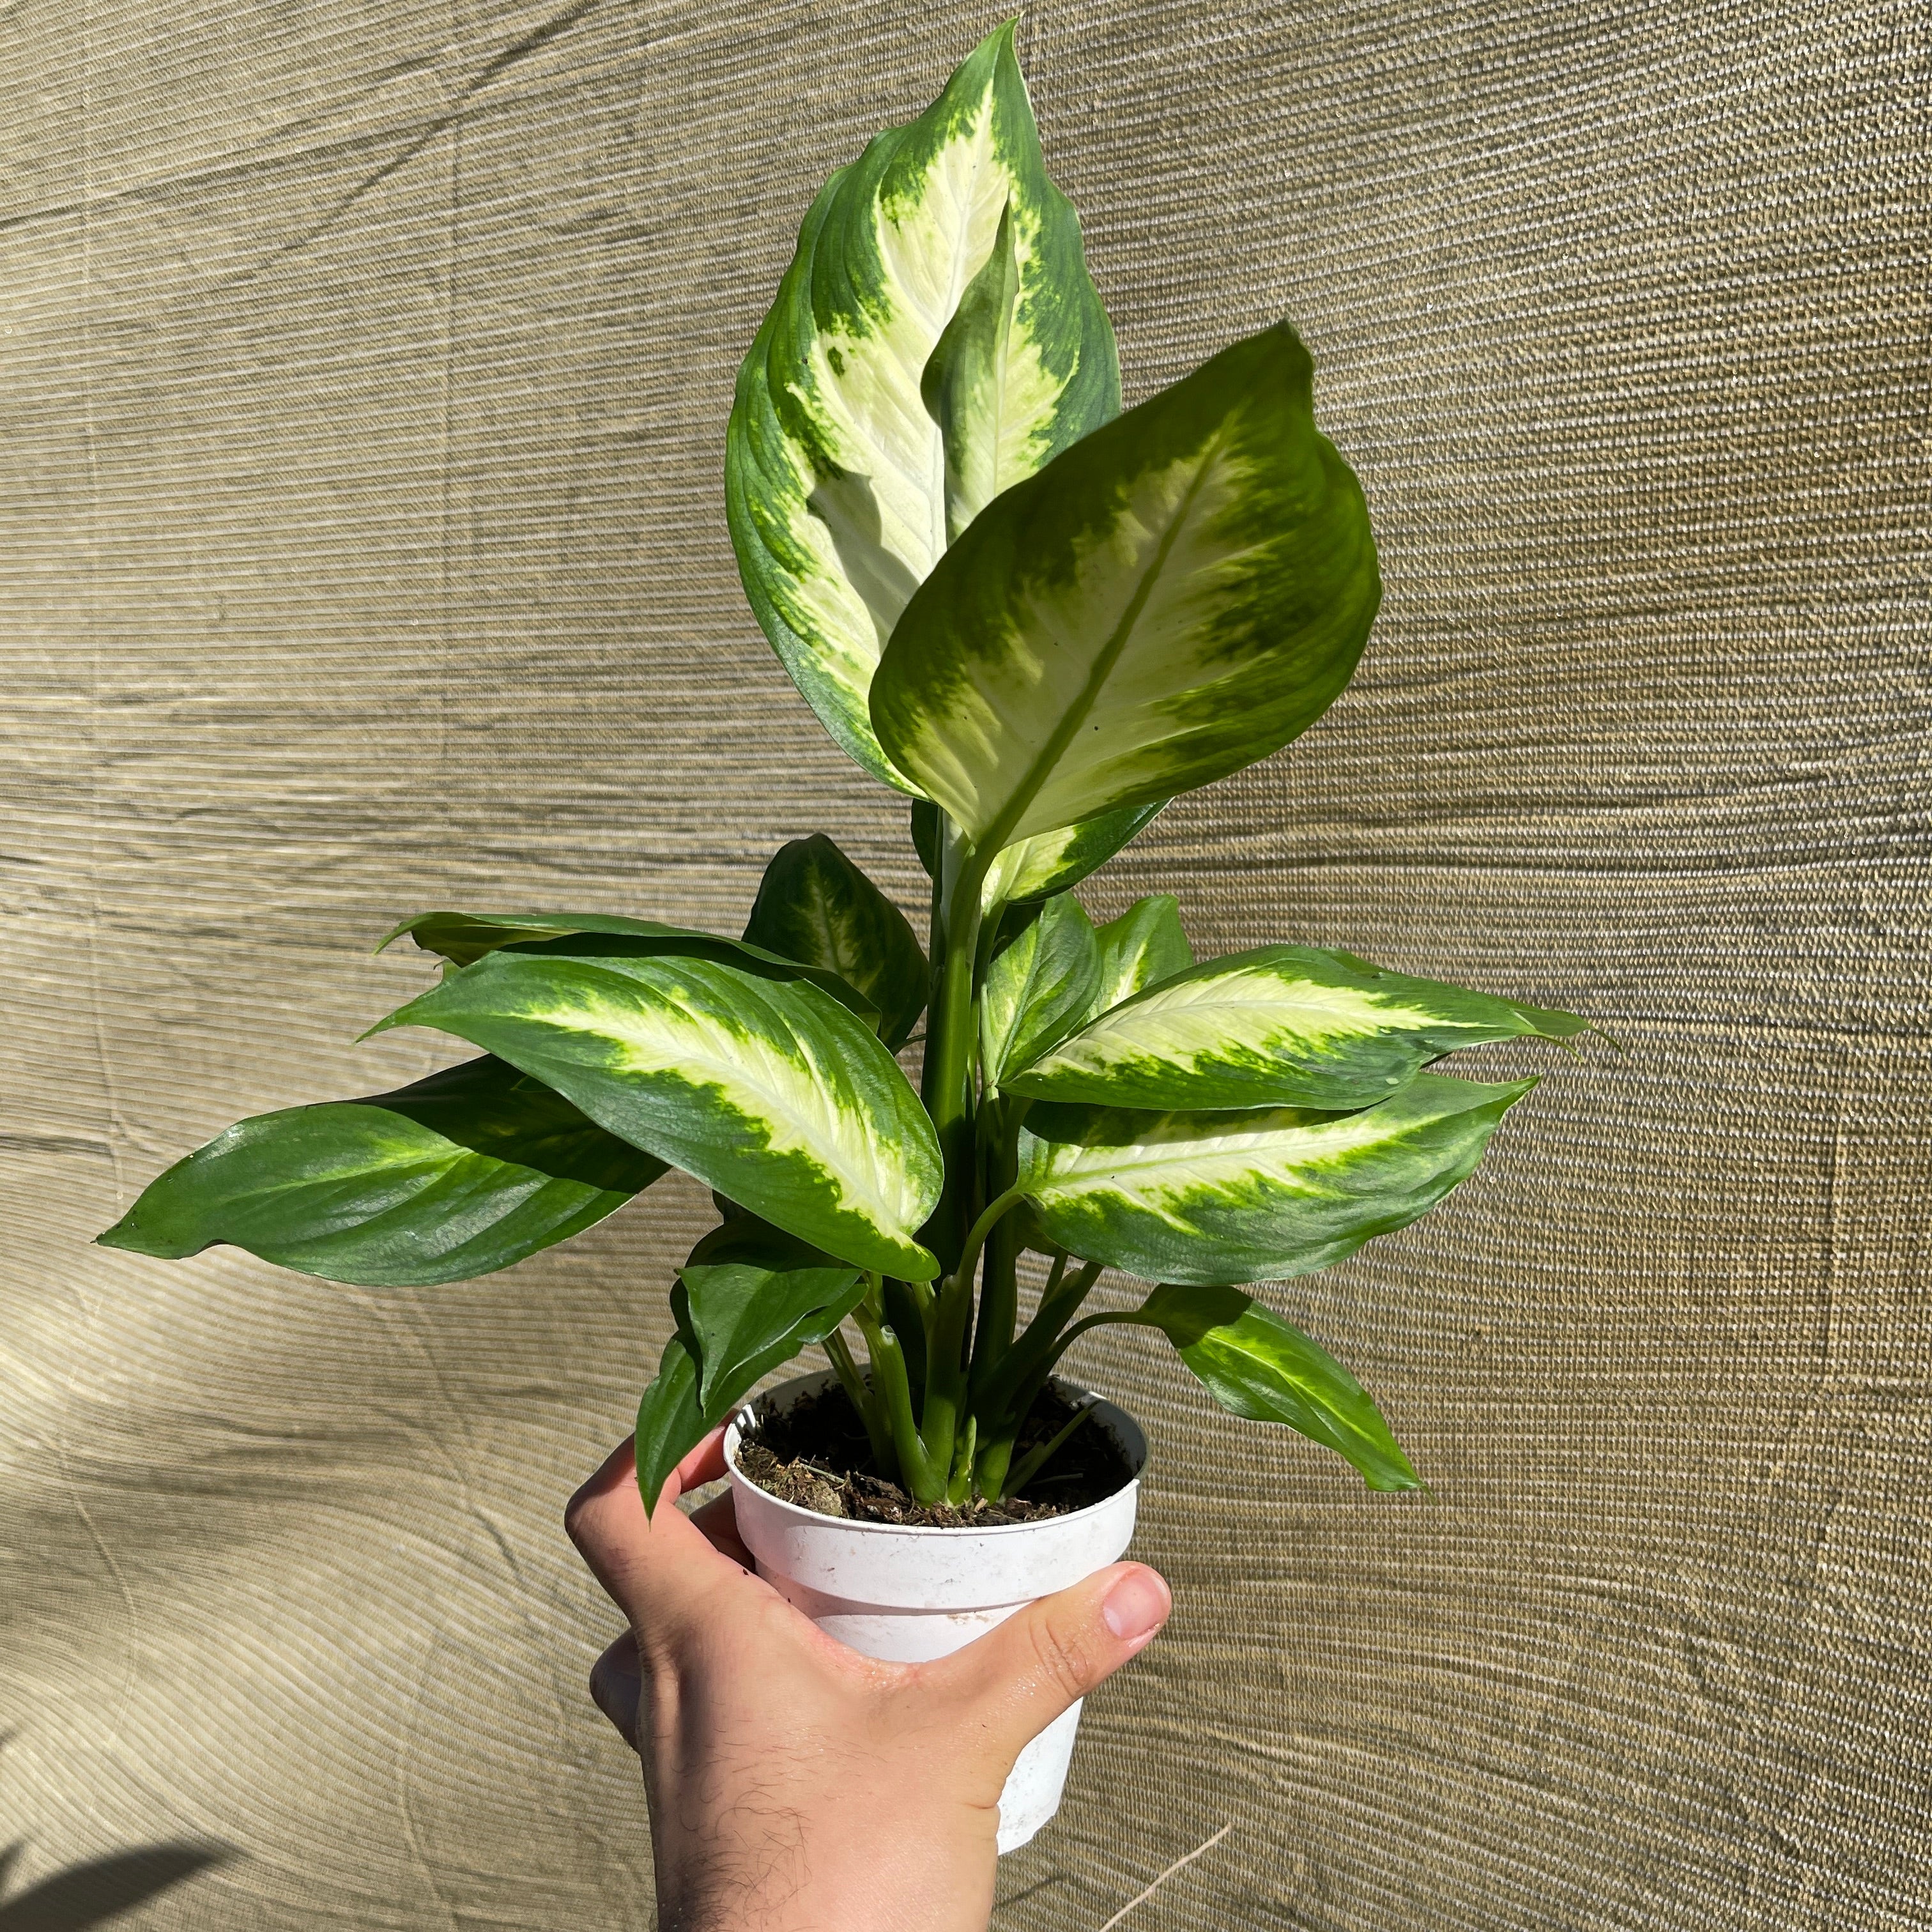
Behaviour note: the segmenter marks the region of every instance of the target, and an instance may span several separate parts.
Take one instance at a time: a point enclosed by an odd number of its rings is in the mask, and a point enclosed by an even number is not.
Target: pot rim
[[[1130,1412],[1109,1399],[1060,1377],[1052,1378],[1052,1385],[1070,1398],[1090,1397],[1099,1406],[1096,1420],[1108,1426],[1133,1468],[1128,1481],[1107,1496],[1077,1510],[1028,1522],[1001,1524],[949,1526],[880,1523],[828,1516],[777,1496],[754,1482],[738,1468],[736,1454],[746,1421],[761,1404],[814,1384],[821,1386],[837,1380],[836,1370],[810,1371],[748,1397],[734,1412],[727,1424],[723,1447],[728,1474],[734,1486],[754,1490],[760,1504],[807,1525],[842,1532],[914,1538],[1002,1537],[1043,1533],[1081,1522],[1136,1492],[1151,1453],[1146,1432]]]

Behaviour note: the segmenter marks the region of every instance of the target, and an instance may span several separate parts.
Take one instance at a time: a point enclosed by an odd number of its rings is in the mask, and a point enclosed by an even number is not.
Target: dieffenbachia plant
[[[636,1459],[644,1494],[764,1376],[814,1344],[829,1354],[883,1472],[928,1504],[1011,1494],[1058,1444],[1016,1456],[1030,1408],[1072,1343],[1106,1323],[1155,1330],[1227,1410],[1298,1430],[1389,1490],[1418,1480],[1374,1405],[1348,1372],[1246,1288],[1324,1268],[1424,1213],[1472,1170],[1502,1117],[1534,1082],[1478,1082],[1432,1070],[1460,1046],[1580,1032],[1576,1018],[1383,969],[1345,952],[1282,943],[1197,962],[1171,896],[1151,896],[1096,930],[1072,890],[1171,799],[1270,754],[1318,718],[1352,676],[1380,596],[1371,528],[1356,477],[1313,424],[1310,356],[1285,325],[1240,341],[1124,414],[1112,328],[1086,267],[1075,212],[1048,178],[1009,26],[976,49],[923,116],[881,136],[825,184],[739,376],[727,440],[728,518],[752,607],[790,676],[839,746],[910,802],[912,836],[932,879],[928,956],[902,913],[836,844],[814,836],[776,854],[740,939],[612,915],[427,914],[396,930],[444,962],[441,981],[376,1025],[438,1029],[483,1055],[397,1091],[245,1120],[160,1176],[103,1241],[170,1258],[227,1241],[288,1268],[354,1284],[433,1284],[499,1270],[592,1226],[674,1166],[713,1190],[722,1217],[678,1272],[674,1333],[638,1413]],[[1103,1268],[1151,1284],[1137,1305],[1082,1312]],[[1024,1322],[1018,1282],[1026,1252],[1044,1258],[1045,1288]],[[901,1066],[926,1016],[919,1086]]]

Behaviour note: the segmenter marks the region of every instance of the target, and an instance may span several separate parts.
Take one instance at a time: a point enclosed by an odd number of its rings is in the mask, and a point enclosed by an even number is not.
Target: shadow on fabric
[[[0,1898],[0,1932],[84,1932],[84,1929],[101,1925],[205,1870],[227,1862],[235,1855],[229,1847],[162,1844],[100,1858],[57,1873],[10,1898]],[[0,1888],[22,1847],[16,1844],[0,1852]]]

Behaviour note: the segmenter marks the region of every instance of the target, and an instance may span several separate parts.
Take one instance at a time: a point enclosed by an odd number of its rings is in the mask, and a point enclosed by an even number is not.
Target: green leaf
[[[1268,1308],[1232,1286],[1168,1285],[1156,1288],[1135,1318],[1165,1332],[1184,1362],[1223,1408],[1244,1419],[1282,1424],[1342,1455],[1363,1477],[1371,1490],[1402,1492],[1422,1486],[1380,1413],[1353,1376],[1313,1341]]]
[[[755,942],[609,914],[477,915],[459,912],[435,912],[416,915],[394,928],[375,950],[380,952],[406,933],[418,946],[464,968],[494,951],[513,947],[520,951],[585,956],[618,956],[708,958],[767,978],[809,980],[869,1024],[879,1019],[878,1009],[834,970],[767,950]]]
[[[929,970],[925,954],[907,919],[830,838],[818,833],[782,847],[768,865],[743,937],[757,948],[834,974],[880,1012],[880,1035],[894,1051],[909,1036],[926,1005]]]
[[[666,1480],[682,1460],[716,1425],[706,1422],[699,1407],[698,1366],[687,1332],[682,1322],[663,1350],[658,1372],[640,1400],[635,1426],[634,1449],[637,1479],[648,1518],[655,1511]],[[674,1306],[680,1292],[674,1290]]]
[[[950,532],[986,488],[1028,473],[1118,410],[1118,373],[1112,333],[1084,264],[1076,217],[1046,174],[1009,25],[997,29],[961,66],[926,114],[872,141],[860,160],[831,177],[806,218],[796,254],[740,373],[727,440],[727,513],[748,601],[782,662],[836,740],[884,782],[918,791],[880,749],[867,713],[871,676],[908,598],[945,550]],[[1012,252],[1012,289],[986,272],[1004,227]],[[945,338],[932,386],[944,429],[926,402],[926,376]],[[972,318],[946,337],[970,290]]]
[[[983,1078],[988,1088],[998,1086],[1006,1065],[1024,1065],[1044,1052],[1078,1022],[1090,1007],[1100,971],[1095,932],[1078,901],[1069,893],[1048,900],[1027,917],[1016,934],[994,956],[987,970],[980,1002],[981,1061]]]
[[[1348,1110],[1373,1104],[1408,1083],[1424,1065],[1461,1046],[1520,1036],[1564,1040],[1588,1029],[1580,1018],[1382,970],[1351,956],[1286,944],[1262,946],[1181,971],[1100,1016],[1007,1083],[1012,1090],[1038,1098],[1146,1108],[1233,1108],[1278,1106]]]
[[[1347,1256],[1369,1239],[1416,1220],[1473,1169],[1502,1114],[1535,1082],[1491,1085],[1424,1074],[1378,1106],[1340,1116],[1288,1109],[1162,1114],[1035,1103],[1021,1136],[1019,1181],[1048,1237],[1075,1254],[1159,1281],[1208,1285],[1278,1279],[1312,1272]]]
[[[1360,655],[1380,595],[1368,514],[1354,475],[1312,424],[1311,359],[1285,325],[1230,346],[1178,384],[1084,438],[988,506],[910,598],[872,684],[872,722],[888,757],[959,824],[976,850],[988,853],[1042,832],[1197,788],[1267,755],[1304,730],[1343,688]]]
[[[681,1271],[700,1361],[700,1403],[708,1424],[721,1420],[764,1376],[792,1359],[806,1346],[822,1341],[856,1305],[864,1293],[864,1279],[856,1270],[838,1267],[776,1270],[748,1261],[703,1264],[688,1262]]]
[[[598,1126],[561,1095],[498,1059],[487,1058],[452,1068],[388,1094],[286,1109],[240,1122],[153,1180],[120,1222],[97,1238],[102,1245],[168,1258],[189,1256],[216,1244],[233,1244],[278,1265],[332,1280],[370,1286],[421,1286],[467,1279],[497,1270],[596,1224],[665,1172],[664,1163]]]
[[[1118,918],[1096,929],[1100,977],[1089,1015],[1105,1013],[1153,985],[1194,965],[1192,950],[1180,920],[1177,899],[1171,894],[1144,896]]]
[[[814,984],[770,979],[715,960],[676,956],[572,957],[502,949],[454,973],[370,1030],[423,1024],[471,1040],[563,1093],[601,1125],[846,1263],[913,1280],[931,1279],[938,1264],[915,1237],[938,1199],[942,1172],[932,1125],[896,1061],[872,1031]]]

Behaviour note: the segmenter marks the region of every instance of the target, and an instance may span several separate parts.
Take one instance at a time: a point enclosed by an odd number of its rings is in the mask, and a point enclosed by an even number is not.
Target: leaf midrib
[[[1005,845],[1024,812],[1036,797],[1093,708],[1130,639],[1230,431],[1225,419],[1202,453],[1195,474],[1106,645],[1097,656],[1080,692],[1024,774],[1007,806],[980,841],[980,848],[997,854]]]

